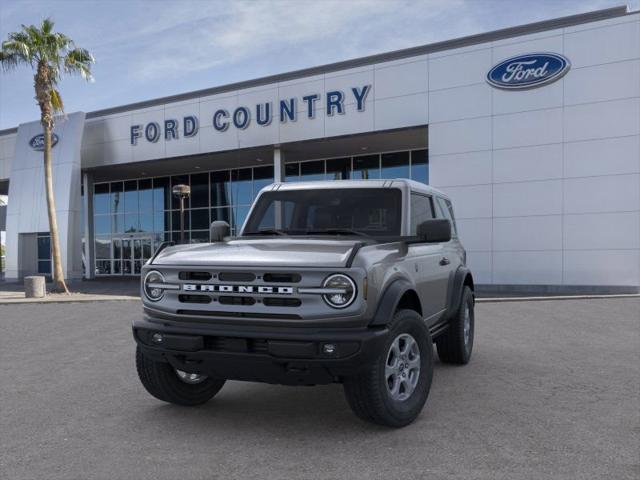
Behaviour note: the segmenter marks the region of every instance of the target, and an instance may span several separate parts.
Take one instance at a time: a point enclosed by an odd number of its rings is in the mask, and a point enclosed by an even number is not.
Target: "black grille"
[[[298,283],[301,279],[301,275],[296,273],[265,273],[263,276],[264,281],[267,283]]]
[[[299,307],[301,304],[301,300],[296,298],[284,298],[272,297],[268,297],[263,299],[264,306],[277,307]]]
[[[256,303],[255,299],[251,297],[231,296],[220,296],[218,299],[219,303],[223,305],[253,305]]]
[[[221,318],[228,317],[243,318],[266,319],[280,319],[297,320],[301,318],[299,315],[293,314],[278,314],[254,312],[234,312],[214,311],[179,309],[175,314],[182,315],[189,315],[199,317],[216,317]]]
[[[236,282],[253,282],[256,278],[255,274],[248,272],[220,272],[218,276],[221,281]]]
[[[207,281],[212,278],[212,274],[208,272],[198,271],[192,271],[188,272],[179,272],[179,279],[183,280],[202,281]]]
[[[192,295],[180,294],[178,297],[180,302],[184,303],[207,304],[211,302],[211,297],[204,295]]]

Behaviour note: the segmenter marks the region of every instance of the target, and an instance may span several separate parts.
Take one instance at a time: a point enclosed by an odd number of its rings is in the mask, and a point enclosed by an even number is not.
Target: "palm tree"
[[[0,53],[0,62],[4,70],[10,70],[22,65],[30,66],[35,72],[34,79],[35,96],[41,112],[40,120],[44,131],[44,159],[45,183],[52,250],[54,291],[69,293],[66,285],[62,268],[52,177],[52,134],[56,113],[63,113],[63,103],[57,87],[63,74],[78,74],[87,80],[92,80],[90,67],[94,62],[94,58],[86,49],[78,48],[70,38],[61,33],[53,32],[54,22],[48,18],[42,21],[40,27],[23,25],[19,32],[10,33],[7,40],[2,43]]]

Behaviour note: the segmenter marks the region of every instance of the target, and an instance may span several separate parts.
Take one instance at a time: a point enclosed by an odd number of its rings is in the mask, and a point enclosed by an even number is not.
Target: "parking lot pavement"
[[[437,363],[430,397],[419,420],[401,431],[366,425],[351,414],[339,385],[316,387],[289,387],[231,382],[206,406],[188,409],[167,405],[149,396],[138,382],[134,367],[134,346],[129,327],[131,319],[140,314],[139,302],[0,305],[0,478],[9,480],[40,479],[326,479],[470,478],[475,479],[571,479],[586,478],[637,479],[640,474],[640,299],[634,298],[477,304],[475,353],[467,367],[451,367]]]

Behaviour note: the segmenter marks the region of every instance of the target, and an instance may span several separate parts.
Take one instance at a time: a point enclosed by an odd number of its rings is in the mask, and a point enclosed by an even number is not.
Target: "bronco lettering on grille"
[[[183,284],[182,289],[186,291],[215,292],[220,293],[246,293],[250,294],[254,293],[263,294],[277,294],[288,295],[293,294],[293,287],[275,286],[263,286],[241,285],[229,285],[207,284]]]

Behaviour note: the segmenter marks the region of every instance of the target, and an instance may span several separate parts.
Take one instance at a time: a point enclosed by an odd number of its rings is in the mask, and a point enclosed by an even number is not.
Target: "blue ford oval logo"
[[[31,138],[29,144],[34,150],[39,151],[44,151],[45,145],[44,138],[44,134],[38,134]],[[54,133],[52,133],[52,148],[58,143],[59,137]]]
[[[531,54],[521,55],[507,59],[493,67],[487,74],[487,82],[496,88],[512,90],[534,88],[547,84],[559,79],[567,73],[570,67],[570,63],[568,59],[560,54],[550,53],[533,53]]]

